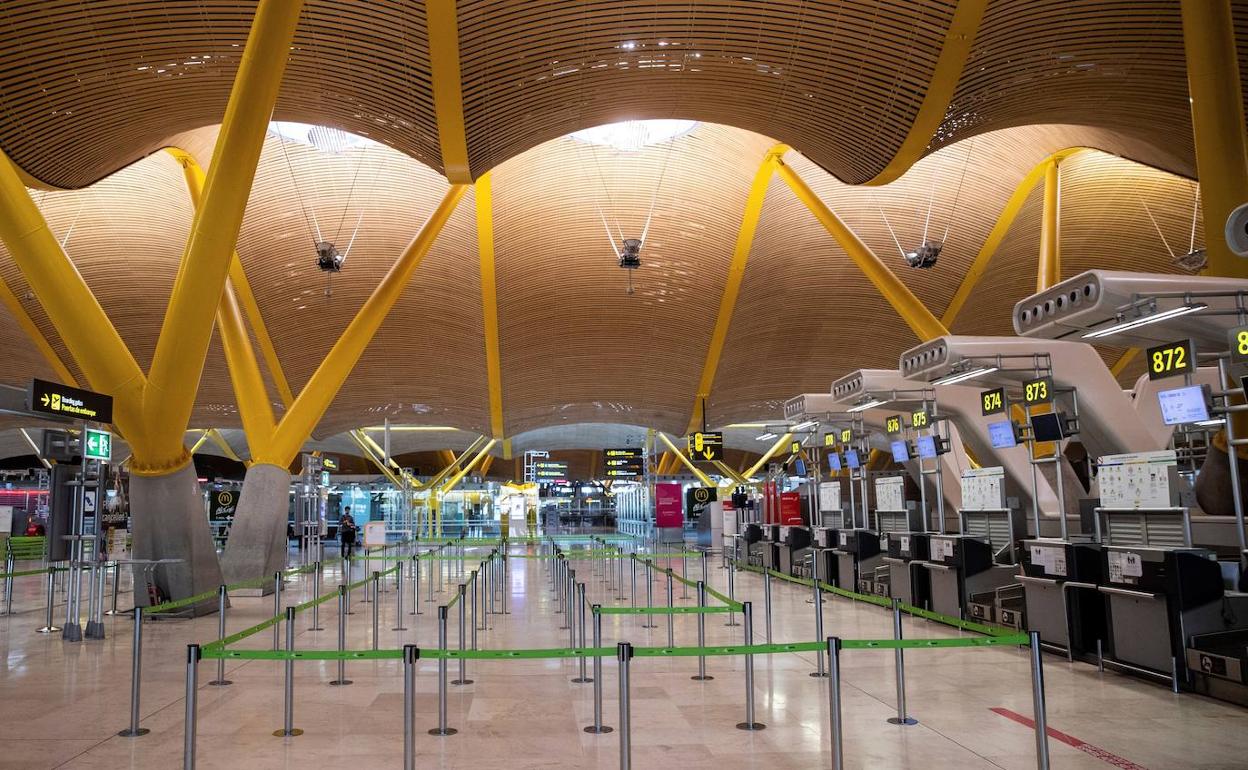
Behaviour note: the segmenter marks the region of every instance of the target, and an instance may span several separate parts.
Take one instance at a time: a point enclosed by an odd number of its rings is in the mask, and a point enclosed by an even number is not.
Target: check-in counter
[[[1194,636],[1229,630],[1248,623],[1248,605],[1243,594],[1234,595],[1231,607],[1224,601],[1225,593],[1222,574],[1213,551],[1196,548],[1107,545],[1102,548],[1104,581],[1099,590],[1106,596],[1113,662],[1171,678],[1178,688],[1186,682],[1187,640]],[[1234,627],[1226,620],[1235,616],[1239,621]]]
[[[859,586],[859,579],[866,573],[873,573],[876,567],[883,563],[883,555],[880,549],[880,539],[878,533],[872,530],[857,528],[841,530],[838,534],[839,544],[835,550],[837,569],[837,585],[848,590],[857,591]]]
[[[922,564],[928,571],[931,595],[931,610],[954,617],[964,617],[972,594],[991,592],[1002,586],[1016,582],[1014,565],[997,565],[993,563],[992,547],[982,540],[964,535],[949,535],[932,533],[929,540],[929,560]]]
[[[778,569],[786,574],[797,576],[798,572],[797,567],[803,564],[806,558],[810,554],[811,542],[810,529],[804,526],[782,526],[781,531],[781,541],[779,555],[780,565]]]
[[[886,534],[886,555],[883,560],[889,567],[890,595],[904,603],[925,608],[930,602],[930,588],[927,571],[921,564],[929,558],[929,532],[891,532]]]
[[[1021,573],[1018,577],[1023,586],[1027,630],[1037,632],[1044,643],[1065,649],[1071,657],[1096,654],[1098,641],[1107,642],[1107,633],[1104,594],[1098,590],[1103,578],[1101,545],[1089,542],[1074,542],[1057,539],[1036,538],[1023,541]]]

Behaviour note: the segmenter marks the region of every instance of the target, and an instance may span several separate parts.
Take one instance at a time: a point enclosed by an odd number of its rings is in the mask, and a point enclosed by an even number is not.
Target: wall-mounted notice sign
[[[113,419],[113,401],[112,396],[33,378],[29,394],[28,406],[32,411],[102,423],[111,423]]]

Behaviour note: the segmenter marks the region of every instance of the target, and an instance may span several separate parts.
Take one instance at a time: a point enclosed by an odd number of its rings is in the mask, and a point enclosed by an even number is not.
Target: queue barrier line
[[[144,611],[148,614],[160,614],[218,597],[219,589],[214,589],[187,598],[165,602],[161,604],[145,607]],[[260,588],[267,587],[274,578],[267,576],[226,585],[226,592],[248,588]],[[298,567],[290,568],[283,571],[283,577],[289,577],[309,573],[316,569],[316,563]],[[374,546],[371,551],[366,551],[365,556],[351,559],[354,561],[370,558],[374,560],[395,558],[393,557],[368,557],[368,553],[393,546]],[[322,567],[344,561],[343,557],[335,557],[321,562]],[[396,546],[406,545],[408,541],[400,541]]]
[[[678,606],[668,607],[664,606],[652,607],[612,607],[602,606],[593,611],[603,615],[622,615],[626,614],[643,615],[696,614],[711,614],[735,612],[739,609],[729,606]]]
[[[18,571],[10,573],[0,573],[0,579],[5,579],[26,576],[46,574],[50,572],[64,572],[69,571],[69,567],[49,567],[41,569]]]
[[[1014,636],[1020,632],[1013,629],[968,621],[928,610],[904,603],[899,603],[899,607],[902,612],[963,630],[983,634],[990,637]],[[891,600],[880,596],[858,593],[820,582],[821,590],[845,598],[891,609],[892,605]],[[796,577],[778,571],[734,561],[733,563],[743,570],[760,574],[766,573],[776,578],[788,582],[813,587],[814,583],[813,579]]]
[[[234,634],[202,645],[203,650],[222,649],[267,629],[285,619],[285,614],[279,614]],[[338,596],[338,587],[334,590],[298,605],[293,605],[296,614]],[[343,586],[348,592],[364,586],[373,579],[370,575],[362,579]],[[378,574],[379,578],[397,571],[399,567],[397,565]]]
[[[490,650],[419,648],[418,658],[430,659],[517,660],[614,657],[618,647],[598,647]],[[298,660],[325,660],[402,659],[404,650],[228,650],[215,643],[201,648],[203,659]],[[699,647],[632,647],[633,657],[682,657],[760,655],[827,651],[827,642],[813,641],[746,645],[723,645]],[[1007,636],[922,639],[840,639],[841,649],[876,650],[901,649],[940,649],[1000,646],[1030,646],[1029,634],[1016,633]],[[277,622],[276,617],[267,622]]]

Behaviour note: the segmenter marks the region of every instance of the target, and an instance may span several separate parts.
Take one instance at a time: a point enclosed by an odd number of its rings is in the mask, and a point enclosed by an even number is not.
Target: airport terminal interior
[[[6,0],[0,9],[0,759],[13,770],[148,768],[1033,768],[1248,769],[1248,0]]]

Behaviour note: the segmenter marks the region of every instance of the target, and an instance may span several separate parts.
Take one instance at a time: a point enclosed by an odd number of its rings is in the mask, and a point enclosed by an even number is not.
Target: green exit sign
[[[85,432],[84,448],[85,447],[85,458],[97,460],[106,461],[111,461],[111,444],[112,438],[111,433],[87,428]]]

